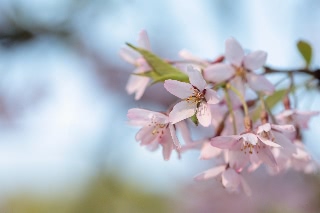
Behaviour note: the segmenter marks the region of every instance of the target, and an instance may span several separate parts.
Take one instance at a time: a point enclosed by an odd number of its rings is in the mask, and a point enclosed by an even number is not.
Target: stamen
[[[198,89],[194,87],[195,88],[191,88],[193,89],[193,93],[190,97],[186,98],[186,100],[188,103],[192,102],[190,103],[195,103],[197,104],[202,102],[203,99],[204,101],[204,93],[199,91],[199,89]]]

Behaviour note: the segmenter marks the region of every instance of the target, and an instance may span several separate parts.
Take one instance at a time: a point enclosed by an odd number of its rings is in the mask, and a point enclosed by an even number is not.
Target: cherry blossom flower
[[[210,141],[208,140],[206,140],[203,144],[201,148],[200,155],[199,159],[202,160],[206,160],[219,156],[222,152],[222,150],[218,148],[211,146]]]
[[[211,139],[211,145],[218,148],[225,149],[229,149],[229,160],[230,166],[237,170],[241,170],[247,165],[249,161],[259,165],[260,161],[261,161],[272,167],[276,167],[277,163],[271,151],[271,148],[277,148],[281,147],[286,148],[285,146],[287,145],[282,139],[278,140],[275,136],[277,132],[290,132],[294,131],[294,127],[291,125],[276,125],[268,123],[261,125],[254,131],[245,133],[238,135],[221,136],[217,137]]]
[[[122,48],[120,51],[120,55],[123,59],[132,64],[136,66],[136,69],[132,72],[135,73],[142,73],[151,70],[150,66],[148,64],[144,58],[139,54],[132,50],[127,48]],[[143,95],[145,90],[148,85],[150,80],[148,77],[133,75],[131,75],[128,81],[126,87],[126,92],[127,90],[128,94],[132,94],[135,93],[135,100],[139,100],[142,96]],[[139,46],[147,50],[151,50],[148,36],[146,31],[142,30],[139,34],[138,42]]]
[[[310,154],[307,150],[304,144],[299,140],[295,140],[292,144],[293,151],[288,153],[289,152],[285,153],[282,149],[276,149],[272,150],[279,167],[279,170],[270,170],[268,171],[272,174],[276,174],[282,171],[287,171],[285,170],[293,169],[297,171],[302,171],[306,173],[310,173],[314,172],[318,170],[318,166],[316,164],[313,160]]]
[[[249,186],[242,176],[241,177],[240,173],[235,170],[231,168],[230,168],[228,164],[222,164],[205,171],[199,174],[194,177],[194,180],[198,181],[209,180],[207,179],[217,178],[221,177],[221,181],[223,186],[225,187],[227,191],[231,192],[235,192],[239,193],[240,191],[244,191],[247,196],[251,196],[251,190]]]
[[[172,150],[175,148],[180,149],[180,144],[176,135],[176,131],[174,125],[169,123],[169,117],[166,115],[159,112],[155,112],[143,109],[135,108],[129,110],[127,116],[129,120],[128,123],[135,126],[140,126],[142,127],[136,135],[136,140],[140,141],[140,145],[145,146],[151,151],[157,149],[160,144],[163,149],[163,156],[165,160],[169,160]]]
[[[266,93],[272,93],[274,90],[274,86],[263,76],[253,73],[253,71],[259,69],[266,63],[267,53],[263,51],[255,51],[246,55],[245,54],[243,49],[236,39],[232,38],[226,39],[225,50],[225,57],[231,64],[218,63],[207,67],[204,71],[204,76],[206,80],[217,83],[223,82],[227,80],[233,80],[237,82],[239,80],[246,82],[249,86],[252,89],[259,92],[262,91]],[[242,93],[243,88],[236,88]]]
[[[294,109],[288,109],[281,112],[281,113],[276,116],[277,121],[282,124],[292,124],[302,129],[307,129],[308,127],[308,123],[312,116],[315,116],[319,114],[319,111],[301,111]]]
[[[297,149],[296,153],[294,153],[290,159],[290,165],[294,170],[299,171],[303,171],[303,172],[308,174],[310,173],[314,173],[317,171],[319,171],[319,165],[313,160],[311,155],[307,150],[304,144],[300,141],[295,141],[295,143],[294,143]]]
[[[211,113],[208,104],[216,104],[219,102],[219,98],[216,92],[208,87],[206,82],[199,71],[194,69],[190,66],[188,70],[189,79],[190,83],[181,82],[176,80],[165,80],[164,86],[170,93],[182,99],[182,101],[175,105],[169,115],[170,122],[174,124],[180,121],[190,117],[196,114],[198,120],[201,125],[205,126],[209,126],[211,123]]]

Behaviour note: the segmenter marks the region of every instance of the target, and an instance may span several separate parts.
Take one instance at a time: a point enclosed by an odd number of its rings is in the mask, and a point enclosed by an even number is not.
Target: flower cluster
[[[161,59],[151,52],[148,36],[144,30],[139,35],[140,48],[129,44],[130,48],[123,48],[120,54],[125,60],[135,65],[136,69],[128,82],[126,89],[129,94],[135,93],[135,99],[139,100],[150,83],[161,83],[168,92],[177,97],[177,102],[168,107],[164,112],[156,112],[144,109],[135,108],[128,111],[129,124],[141,127],[136,136],[136,140],[151,150],[155,150],[159,145],[162,147],[164,159],[168,161],[174,149],[179,155],[191,149],[200,149],[200,159],[204,160],[215,158],[217,163],[210,169],[194,177],[198,181],[213,178],[220,179],[223,185],[228,191],[235,192],[243,191],[248,195],[252,194],[250,188],[243,175],[244,171],[252,172],[264,165],[271,174],[275,174],[293,169],[310,173],[316,171],[318,167],[305,147],[301,131],[308,127],[308,122],[310,118],[320,113],[315,111],[302,111],[292,108],[290,101],[291,85],[287,88],[278,89],[265,77],[270,71],[264,73],[267,53],[259,50],[246,54],[236,39],[230,38],[225,41],[225,54],[211,61],[199,58],[184,50],[179,53],[182,60],[178,61],[170,61]],[[194,142],[190,133],[190,128],[197,128],[198,124],[213,131],[211,136]],[[272,107],[283,100],[284,110],[278,114],[272,113]],[[176,132],[181,131],[182,137],[178,139]]]

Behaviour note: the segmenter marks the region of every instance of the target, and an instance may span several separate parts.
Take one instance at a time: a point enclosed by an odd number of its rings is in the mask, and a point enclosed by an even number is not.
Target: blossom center
[[[148,126],[153,127],[153,130],[151,131],[152,135],[161,134],[161,136],[164,132],[164,129],[169,125],[166,123],[162,123],[158,122],[156,118],[154,117],[152,117],[151,122]]]
[[[271,132],[262,131],[259,135],[260,136],[264,138],[272,141],[273,143],[275,140],[275,139]]]
[[[260,150],[261,149],[266,147],[265,145],[260,143],[259,141],[254,145],[251,143],[247,141],[242,140],[244,141],[242,141],[242,145],[240,149],[240,150],[244,152],[245,155],[248,151],[249,154],[253,154],[253,150],[254,151],[258,154]]]
[[[241,66],[242,67],[235,67],[235,69],[236,73],[235,71],[236,76],[238,76],[242,78],[243,79],[245,79],[246,73],[246,69],[245,68]]]
[[[198,104],[202,102],[205,98],[205,90],[201,91],[197,88],[195,87],[191,88],[193,89],[193,94],[186,99],[187,102],[190,103],[194,103]]]

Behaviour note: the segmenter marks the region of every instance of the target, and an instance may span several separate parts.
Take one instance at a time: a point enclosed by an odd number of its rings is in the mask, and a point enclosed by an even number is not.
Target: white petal
[[[258,126],[257,133],[259,134],[263,132],[269,132],[271,130],[271,126],[270,123],[265,123],[265,124]]]
[[[227,190],[232,192],[234,191],[238,191],[240,182],[240,176],[235,170],[231,169],[228,169],[222,173],[222,183],[224,187],[226,187]]]
[[[208,104],[216,104],[220,102],[220,99],[216,91],[215,91],[211,89],[206,89],[205,98]]]
[[[201,72],[195,69],[191,66],[189,66],[187,72],[188,72],[189,80],[192,85],[196,87],[201,91],[203,91],[205,88],[207,84],[202,75]]]
[[[142,30],[139,34],[138,42],[139,46],[147,50],[151,50],[150,44],[147,32],[144,30]]]
[[[244,57],[244,61],[243,62],[245,67],[250,70],[255,70],[260,68],[265,64],[267,57],[267,53],[263,51],[256,51],[249,54]]]
[[[228,149],[233,148],[233,147],[238,141],[240,137],[241,136],[235,135],[232,135],[228,136],[221,136],[215,137],[210,140],[211,145],[218,148],[223,149]]]
[[[210,108],[208,107],[207,103],[203,102],[201,102],[199,108],[198,106],[196,115],[199,122],[202,126],[206,127],[210,125],[211,124],[211,120],[212,120]]]
[[[258,135],[257,137],[261,140],[260,141],[269,146],[274,147],[282,147],[278,144],[273,142],[272,141],[262,137]]]
[[[234,65],[238,67],[241,66],[243,58],[244,58],[244,53],[243,49],[239,43],[238,42],[238,41],[233,38],[230,38],[226,40],[225,47],[225,55],[226,59]]]
[[[257,137],[258,136],[252,133],[246,133],[240,136],[244,139],[244,141],[253,145],[256,145],[258,141]]]
[[[194,89],[191,84],[183,82],[182,82],[175,80],[166,80],[164,83],[164,87],[165,87],[167,91],[176,96],[182,99],[188,98],[189,97],[193,95]]]
[[[189,103],[186,101],[182,101],[178,103],[177,103],[173,108],[169,115],[169,119],[172,124],[174,124],[185,119],[190,117],[194,115],[196,111],[196,105],[193,103]]]
[[[247,73],[246,76],[247,82],[250,88],[258,92],[264,92],[268,94],[272,94],[274,91],[274,87],[272,83],[263,76],[262,75],[258,75],[253,73]]]
[[[227,64],[219,63],[211,65],[204,69],[204,74],[203,72],[204,78],[208,81],[218,83],[225,81],[232,77],[235,73],[235,72],[234,68]]]
[[[211,169],[207,170],[204,172],[200,174],[195,176],[194,179],[194,180],[198,181],[205,180],[216,177],[217,176],[222,173],[225,170],[226,166],[224,165],[220,165],[222,166],[218,166]]]
[[[279,125],[271,124],[271,128],[274,130],[276,130],[282,132],[286,132],[290,133],[291,132],[295,132],[295,127],[292,125]]]

